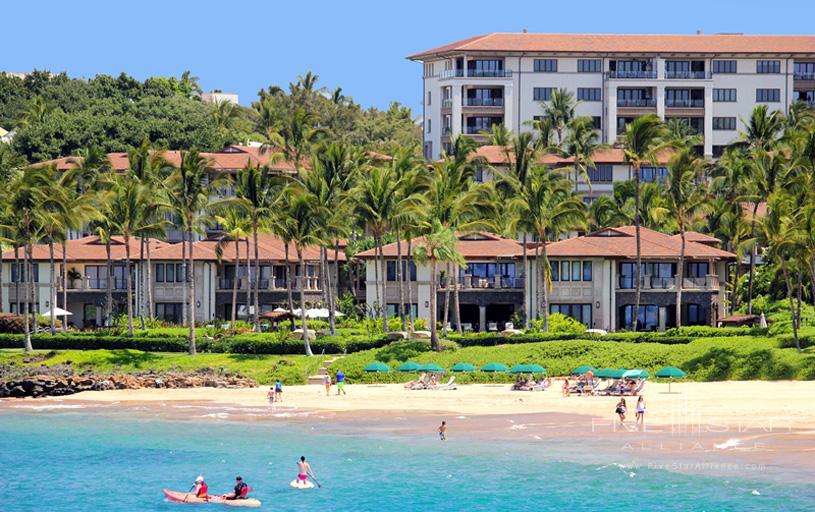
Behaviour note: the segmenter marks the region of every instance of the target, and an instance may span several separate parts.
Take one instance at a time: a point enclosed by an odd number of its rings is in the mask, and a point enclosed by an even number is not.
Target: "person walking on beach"
[[[327,372],[323,379],[323,383],[325,387],[326,392],[326,396],[329,396],[331,384],[331,378],[330,376]]]
[[[567,378],[563,380],[562,392],[562,396],[569,396],[570,394],[570,382],[568,378]]]
[[[274,389],[275,399],[276,402],[282,402],[282,395],[283,391],[282,382],[278,379],[275,383]]]
[[[345,381],[345,377],[344,373],[340,370],[338,370],[335,375],[337,388],[337,395],[345,395],[346,393],[344,389]]]
[[[646,408],[644,397],[640,395],[637,402],[636,419],[636,423],[644,426],[644,416]]]
[[[297,482],[301,485],[305,485],[309,476],[316,481],[313,471],[310,465],[306,460],[305,456],[301,456],[299,462],[297,463],[298,467],[298,471]]]
[[[439,437],[441,441],[445,441],[446,439],[446,434],[447,428],[446,421],[442,421],[439,427],[438,426]]]
[[[617,404],[615,409],[615,413],[619,415],[620,423],[623,426],[625,418],[627,409],[625,398],[621,398]]]

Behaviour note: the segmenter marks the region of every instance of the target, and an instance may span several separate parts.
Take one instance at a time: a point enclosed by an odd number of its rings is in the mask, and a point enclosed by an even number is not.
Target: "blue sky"
[[[339,86],[360,104],[385,108],[393,99],[420,111],[421,101],[421,64],[405,60],[406,55],[477,34],[498,31],[565,32],[640,33],[744,32],[749,33],[813,33],[815,10],[811,1],[679,0],[670,2],[631,0],[620,2],[588,0],[553,1],[469,0],[465,2],[437,0],[377,1],[310,1],[210,0],[52,1],[16,0],[3,2],[0,38],[5,49],[0,54],[0,71],[27,71],[35,68],[67,72],[72,76],[90,77],[98,73],[118,74],[122,70],[140,79],[153,75],[177,75],[189,68],[207,91],[215,88],[239,93],[242,105],[253,101],[258,90],[270,84],[285,85],[309,69],[320,76],[320,84],[332,88]]]

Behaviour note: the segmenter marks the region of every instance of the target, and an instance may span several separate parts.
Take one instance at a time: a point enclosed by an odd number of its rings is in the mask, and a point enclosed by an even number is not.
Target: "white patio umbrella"
[[[306,310],[306,317],[311,319],[322,318],[329,318],[329,310],[326,308],[312,308]],[[293,315],[300,316],[301,312],[301,308],[298,308],[293,311]],[[335,316],[337,317],[344,316],[342,312],[335,311]]]
[[[67,316],[72,315],[72,313],[59,307],[54,307],[53,312],[54,316],[59,317],[63,317]],[[42,315],[47,317],[52,315],[51,310],[48,310]]]
[[[767,321],[764,313],[762,312],[760,316],[759,323],[759,327],[762,328],[767,328]]]

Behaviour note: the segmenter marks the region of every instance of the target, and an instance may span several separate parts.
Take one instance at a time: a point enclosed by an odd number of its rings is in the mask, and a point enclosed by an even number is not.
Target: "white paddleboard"
[[[296,479],[290,482],[290,487],[301,490],[310,489],[314,488],[316,486],[312,482],[307,480],[304,482],[300,480]]]

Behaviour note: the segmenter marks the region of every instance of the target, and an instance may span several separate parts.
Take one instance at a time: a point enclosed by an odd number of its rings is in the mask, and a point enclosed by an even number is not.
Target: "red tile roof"
[[[261,261],[285,262],[285,245],[282,239],[270,234],[258,234],[258,253]],[[217,261],[216,253],[217,239],[206,239],[194,243],[193,256],[197,260]],[[182,248],[180,244],[171,244],[151,254],[151,260],[182,260]],[[319,261],[319,247],[306,247],[303,252],[305,261]],[[223,250],[222,261],[234,262],[234,243],[229,243]],[[289,262],[296,263],[298,260],[294,244],[290,244],[288,258]],[[246,241],[240,241],[240,257],[245,258]],[[249,243],[249,250],[250,258],[254,258],[254,242],[250,236]],[[340,261],[345,261],[344,252],[340,251],[338,257]],[[333,259],[333,250],[329,250],[329,259]]]
[[[455,248],[465,259],[496,258],[514,258],[522,255],[522,247],[520,243],[514,240],[486,233],[481,233],[477,235],[468,235],[460,234]],[[397,256],[397,243],[384,245],[383,250],[385,258],[393,258]],[[376,256],[374,248],[359,253],[355,256],[364,259],[372,259]],[[408,255],[407,241],[400,241],[402,256]],[[423,238],[417,238],[412,241],[412,249],[422,244]]]
[[[547,254],[551,257],[593,257],[634,259],[636,254],[635,226],[624,226],[617,228],[607,228],[587,235],[551,243],[547,245]],[[656,259],[676,259],[680,256],[681,242],[675,237],[642,227],[641,232],[641,254],[643,258]],[[735,254],[704,244],[695,242],[687,242],[685,254],[688,259],[736,259]]]
[[[83,238],[67,241],[67,262],[96,261],[106,261],[106,245],[96,236],[88,236]],[[125,260],[126,252],[123,238],[119,236],[114,236],[111,245],[111,257],[114,261]],[[37,261],[49,261],[49,256],[48,244],[35,244],[32,249],[33,259]],[[140,247],[139,239],[134,237],[129,240],[132,261],[138,260]],[[171,244],[157,240],[151,240],[151,254]],[[54,256],[56,261],[62,261],[62,247],[59,243],[54,245]],[[14,258],[14,249],[3,251],[3,258],[9,260]],[[21,258],[23,257],[22,248],[19,252]]]
[[[718,55],[771,54],[776,55],[815,54],[815,35],[771,35],[715,34],[670,35],[658,34],[568,34],[546,33],[503,33],[499,32],[472,37],[408,56],[412,60],[427,60],[452,54],[486,52],[530,52],[576,54],[624,53],[651,54],[714,54]]]
[[[201,152],[202,156],[210,161],[210,169],[222,172],[239,170],[251,165],[257,166],[262,165],[267,165],[273,170],[283,173],[295,173],[295,167],[292,161],[285,160],[271,161],[271,156],[275,151],[261,151],[261,147],[253,146],[240,146],[234,145],[217,152]],[[112,169],[117,172],[125,172],[129,166],[126,152],[113,152],[107,154]],[[69,170],[76,167],[76,157],[62,157],[60,158],[41,162],[35,165],[40,166],[55,165],[58,170]],[[177,150],[163,151],[163,156],[172,166],[179,166],[181,159],[181,152]],[[303,166],[307,166],[307,162],[304,161]]]
[[[686,231],[685,236],[686,242],[693,242],[705,244],[717,245],[721,243],[719,239],[710,235],[694,231]],[[681,234],[676,234],[671,237],[681,242]]]
[[[481,158],[490,165],[499,166],[505,166],[515,161],[511,149],[507,155],[507,150],[504,146],[492,145],[485,145],[477,148],[473,158]],[[625,164],[625,160],[623,150],[619,148],[610,148],[597,151],[592,158],[596,164]],[[564,158],[551,154],[545,154],[538,157],[538,162],[549,165],[564,165],[573,163],[573,158]],[[671,154],[667,151],[659,156],[658,163],[662,164],[666,164],[670,158]]]

